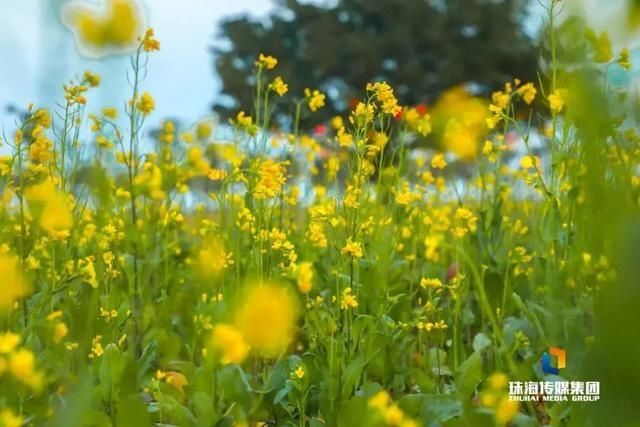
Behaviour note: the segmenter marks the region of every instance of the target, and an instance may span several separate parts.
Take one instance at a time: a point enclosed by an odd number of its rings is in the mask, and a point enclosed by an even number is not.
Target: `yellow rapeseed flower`
[[[153,98],[150,93],[144,92],[141,96],[136,102],[136,109],[145,116],[151,113],[155,108],[155,102]]]
[[[275,68],[278,63],[278,60],[274,57],[269,55],[265,55],[261,53],[260,52],[258,60],[256,62],[256,66],[260,67],[261,68],[263,67],[269,70],[271,70]]]
[[[233,363],[238,364],[243,362],[249,352],[249,348],[243,337],[241,332],[231,325],[222,323],[214,326],[211,335],[209,346],[212,353],[219,356],[221,364],[226,364]]]
[[[549,107],[552,112],[556,114],[560,113],[564,106],[564,99],[561,90],[557,89],[548,96]]]
[[[84,1],[71,2],[63,9],[63,21],[74,33],[78,45],[82,52],[94,56],[100,56],[112,53],[121,53],[129,50],[133,50],[143,27],[138,3],[133,0],[106,0],[102,5],[96,6]]]
[[[29,286],[27,281],[19,269],[19,261],[18,257],[0,251],[0,276],[2,280],[0,284],[0,311],[4,311],[12,307],[14,302],[20,298],[24,297],[29,292]],[[4,343],[6,347],[7,342]]]
[[[40,391],[42,384],[42,376],[35,368],[35,359],[33,353],[26,349],[20,349],[11,354],[9,361],[9,368],[11,373],[17,380],[30,387],[35,391]]]
[[[267,358],[276,357],[284,352],[293,338],[295,331],[295,325],[298,314],[297,303],[291,294],[284,288],[271,283],[261,283],[249,288],[235,313],[235,325],[242,334],[248,345],[260,355]]]
[[[305,97],[308,103],[310,110],[314,112],[321,108],[325,106],[325,95],[318,90],[311,91],[310,89],[306,88],[304,92],[305,93]]]

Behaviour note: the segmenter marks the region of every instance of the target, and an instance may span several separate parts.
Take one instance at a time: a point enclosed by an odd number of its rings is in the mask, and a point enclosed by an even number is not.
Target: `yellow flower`
[[[521,168],[526,170],[534,168],[534,167],[538,167],[539,163],[538,158],[533,156],[526,155],[521,158],[520,162]]]
[[[434,279],[422,278],[420,284],[420,286],[426,289],[427,288],[433,288],[435,289],[442,288],[443,284],[442,283],[439,279],[435,278]]]
[[[342,127],[338,130],[337,134],[337,138],[338,142],[341,147],[348,147],[352,145],[353,143],[353,135],[350,135],[352,134],[346,132],[344,127]]]
[[[268,159],[260,163],[258,170],[258,178],[253,191],[253,194],[256,199],[266,199],[274,197],[279,194],[286,180],[284,173],[286,170],[284,164],[278,163],[271,159]]]
[[[359,102],[356,107],[351,113],[349,119],[352,124],[359,126],[363,126],[371,122],[373,119],[375,111],[375,106],[372,104],[366,104]]]
[[[199,140],[204,141],[202,140],[207,140],[212,135],[213,131],[212,126],[209,122],[205,121],[202,121],[197,124],[196,129],[196,135],[198,139]]]
[[[632,65],[630,61],[630,56],[629,49],[625,48],[621,50],[619,55],[617,59],[616,58],[616,63],[621,67],[627,71],[631,69]]]
[[[344,255],[355,258],[363,258],[363,249],[361,243],[355,242],[349,237],[345,245],[341,250],[341,254]]]
[[[154,29],[150,28],[146,30],[146,31],[144,36],[141,41],[144,51],[149,52],[156,51],[160,49],[160,42],[154,38]]]
[[[529,82],[521,86],[517,89],[517,93],[521,95],[526,104],[529,105],[534,101],[537,91],[533,83]]]
[[[519,407],[519,403],[516,401],[512,401],[507,398],[502,398],[499,402],[495,410],[495,416],[497,421],[502,424],[506,424],[510,422],[517,415]]]
[[[258,61],[256,61],[256,65],[261,68],[264,67],[270,70],[274,69],[278,63],[278,61],[275,57],[267,55],[261,54],[260,52]]]
[[[382,111],[386,114],[394,116],[398,114],[402,109],[398,104],[397,100],[394,95],[393,90],[386,82],[377,82],[373,84],[368,83],[365,89],[369,92],[373,92],[375,98],[380,104]]]
[[[344,122],[341,116],[334,116],[331,120],[330,125],[331,123],[331,127],[335,130],[338,130],[344,127]]]
[[[96,335],[92,340],[92,347],[89,355],[87,356],[91,359],[93,359],[101,356],[104,354],[104,350],[101,342],[102,340],[102,336],[100,335]]]
[[[42,375],[35,370],[35,359],[33,353],[25,349],[21,349],[11,354],[9,362],[9,368],[11,373],[17,380],[30,387],[36,391],[40,390],[42,383]]]
[[[389,395],[386,391],[382,390],[369,398],[368,403],[369,406],[377,409],[382,410],[386,408],[389,404],[391,400]]]
[[[353,295],[351,287],[347,287],[342,293],[340,304],[341,309],[345,310],[358,307],[358,302],[355,295]]]
[[[197,262],[198,272],[205,278],[211,278],[216,277],[229,266],[233,264],[232,253],[228,253],[226,252],[221,240],[218,238],[210,238],[204,242],[198,253]]]
[[[117,119],[118,115],[118,110],[114,107],[104,107],[102,111],[103,116],[112,120],[113,120]]]
[[[211,349],[214,353],[220,355],[220,362],[223,364],[233,363],[238,364],[243,362],[249,352],[249,348],[244,339],[240,331],[228,324],[216,324],[212,331],[210,345]]]
[[[253,125],[253,121],[251,116],[247,116],[244,111],[239,111],[235,119],[229,119],[230,124],[235,125],[249,134],[249,135],[254,136],[256,135],[259,129],[256,125]]]
[[[607,33],[602,31],[598,36],[592,29],[587,29],[585,32],[585,36],[587,40],[591,45],[595,52],[594,57],[594,61],[597,63],[608,63],[612,60],[613,56],[613,51],[612,44]]]
[[[302,379],[305,375],[305,371],[302,365],[300,365],[295,369],[294,374],[294,376],[298,379]]]
[[[85,71],[83,78],[83,81],[87,84],[92,87],[96,87],[99,86],[100,82],[100,76],[89,71]]]
[[[305,93],[305,97],[308,103],[310,110],[314,112],[321,108],[325,106],[325,95],[318,90],[311,91],[310,89],[306,88],[304,92]]]
[[[312,288],[314,272],[313,268],[313,264],[310,262],[302,262],[296,267],[295,272],[297,280],[298,287],[301,293],[305,294],[309,292]]]
[[[431,161],[431,167],[435,169],[444,169],[447,165],[447,163],[443,154],[439,153],[439,154],[434,155]]]
[[[551,111],[555,114],[557,114],[561,112],[564,106],[564,99],[562,95],[561,90],[557,89],[553,93],[548,96],[549,106]]]
[[[29,292],[29,286],[27,281],[23,276],[19,269],[19,262],[18,257],[0,251],[0,276],[2,279],[0,282],[0,311],[4,311],[12,307],[13,303],[18,299],[23,297]]]
[[[24,418],[21,416],[16,414],[9,408],[5,408],[0,411],[0,425],[3,427],[21,427],[24,423]]]
[[[277,357],[285,351],[294,336],[298,309],[296,301],[286,289],[271,283],[261,283],[248,289],[245,298],[241,303],[235,314],[235,325],[251,348],[263,356],[268,358]]]
[[[144,92],[136,103],[136,109],[140,112],[145,116],[151,113],[155,108],[155,102],[152,96],[148,92]]]
[[[0,354],[7,354],[11,352],[16,348],[22,338],[17,334],[11,332],[7,332],[0,335]]]
[[[54,343],[59,343],[68,333],[68,329],[65,323],[63,322],[57,322],[55,326],[54,327],[53,334],[53,338],[52,338]]]
[[[116,52],[121,52],[133,49],[138,36],[141,31],[141,20],[138,5],[134,0],[108,0],[101,6],[96,6],[82,2],[71,2],[63,11],[63,22],[73,31],[78,45],[85,52],[94,55],[101,55]]]
[[[283,80],[280,76],[277,76],[269,86],[269,88],[275,92],[280,96],[282,96],[286,94],[288,90],[288,86]]]

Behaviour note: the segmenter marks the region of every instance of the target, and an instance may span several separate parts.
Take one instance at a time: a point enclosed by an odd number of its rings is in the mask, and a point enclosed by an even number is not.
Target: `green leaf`
[[[117,397],[118,385],[126,368],[127,360],[120,350],[115,344],[111,343],[106,346],[102,356],[99,371],[100,386],[102,391],[103,399],[110,403],[115,402]]]
[[[464,398],[469,398],[481,381],[482,377],[482,356],[480,352],[476,351],[469,356],[458,368],[456,371],[456,376],[455,380],[456,386],[460,394]]]
[[[366,364],[366,359],[365,361],[364,355],[360,354],[349,364],[343,374],[342,379],[343,385],[342,390],[342,394],[343,398],[347,398],[352,396],[354,390],[358,384],[360,380],[363,370]]]

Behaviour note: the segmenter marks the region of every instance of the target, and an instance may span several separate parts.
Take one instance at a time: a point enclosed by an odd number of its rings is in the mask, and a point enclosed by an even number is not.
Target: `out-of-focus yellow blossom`
[[[100,5],[94,5],[87,2],[78,1],[69,3],[63,10],[63,22],[74,32],[77,44],[84,53],[94,56],[100,56],[111,53],[119,53],[133,49],[138,38],[143,28],[138,3],[133,0],[107,0]]]
[[[561,112],[564,106],[565,101],[561,89],[557,89],[548,96],[549,107],[552,112],[556,114]]]
[[[233,363],[238,364],[244,361],[248,354],[249,348],[243,337],[241,332],[231,325],[222,323],[214,326],[211,335],[209,345],[212,355],[219,355],[221,364],[228,364]]]
[[[269,55],[265,55],[261,53],[260,52],[258,60],[256,62],[256,66],[270,70],[274,69],[277,65],[278,64],[278,60],[274,57]]]
[[[522,98],[527,105],[531,105],[535,98],[537,91],[533,83],[530,82],[520,86],[516,91],[516,92],[522,96]]]
[[[57,322],[54,326],[52,339],[54,343],[60,343],[63,338],[67,336],[68,332],[68,328],[64,322]]]
[[[35,391],[39,391],[42,386],[42,374],[35,369],[35,359],[33,353],[26,349],[19,349],[11,354],[9,361],[9,368],[12,375],[19,381],[33,389]]]
[[[306,88],[304,92],[310,110],[314,112],[321,108],[325,106],[325,95],[318,90],[313,90],[313,91],[308,88]]]
[[[91,359],[97,358],[103,355],[104,353],[104,349],[102,345],[102,336],[100,335],[96,335],[92,340],[92,345],[90,353],[88,356]]]
[[[480,402],[482,406],[492,409],[497,423],[500,425],[506,425],[514,419],[518,413],[519,405],[518,401],[511,401],[507,392],[508,379],[506,375],[502,373],[495,373],[487,379],[487,385],[480,394]]]
[[[385,390],[382,390],[377,393],[368,399],[368,406],[376,411],[377,413],[383,420],[385,425],[391,427],[416,427],[419,425],[405,414],[396,403],[393,403],[389,395]]]
[[[535,168],[539,168],[540,164],[539,163],[539,158],[534,156],[526,155],[522,157],[520,161],[520,165],[522,169],[527,170]]]
[[[284,288],[268,282],[249,287],[235,314],[235,326],[242,334],[250,347],[261,355],[269,358],[278,356],[284,352],[293,338],[295,331],[295,325],[298,314],[298,309],[295,298]]]
[[[591,46],[594,51],[594,56],[593,58],[596,63],[609,63],[613,58],[613,49],[612,44],[607,33],[602,31],[598,36],[592,29],[586,29],[585,32],[585,39],[589,42]]]
[[[230,124],[236,126],[240,129],[244,131],[251,136],[255,136],[259,130],[258,126],[253,124],[253,120],[251,116],[247,116],[244,111],[239,111],[237,114],[235,119],[229,119]]]
[[[0,311],[4,311],[12,307],[15,301],[27,295],[30,289],[29,284],[23,275],[20,270],[19,260],[16,256],[0,251],[0,276],[2,279],[0,286]]]
[[[100,83],[101,80],[99,75],[86,70],[83,76],[83,81],[91,87],[97,87],[101,84]]]
[[[417,108],[407,108],[403,111],[402,118],[407,124],[411,130],[423,136],[426,136],[430,134],[432,130],[432,124],[430,115],[425,113],[421,113]]]
[[[197,262],[198,272],[205,278],[209,278],[216,277],[224,271],[229,265],[233,265],[233,253],[227,253],[222,243],[219,238],[210,238],[204,242],[198,253]]]
[[[363,249],[361,243],[353,241],[351,238],[348,238],[346,244],[341,250],[341,254],[349,257],[356,258],[363,258]]]
[[[114,107],[104,107],[102,110],[102,115],[109,119],[114,120],[118,118],[118,109]]]
[[[314,272],[313,268],[313,264],[310,262],[302,262],[296,266],[295,273],[296,278],[298,287],[301,293],[306,294],[311,290],[313,283]]]
[[[366,104],[359,102],[351,113],[349,117],[350,122],[355,125],[361,127],[366,125],[370,123],[373,119],[375,111],[375,106],[372,104]]]
[[[484,137],[487,131],[487,119],[489,115],[486,101],[472,96],[464,87],[459,86],[448,90],[440,97],[433,107],[431,117],[433,121],[434,130],[441,136],[444,147],[465,160],[469,160],[475,157],[479,140]]]
[[[19,427],[23,426],[24,422],[24,418],[20,415],[16,414],[9,408],[5,408],[0,411],[0,425],[3,427]]]
[[[21,340],[20,335],[11,332],[7,332],[0,335],[0,354],[6,354],[10,353],[17,347]]]
[[[431,162],[431,167],[435,169],[444,169],[447,165],[447,163],[443,154],[439,153],[433,156]]]
[[[330,123],[332,128],[337,131],[338,130],[344,127],[344,121],[342,117],[340,116],[334,116],[331,120],[331,122]]]
[[[440,279],[434,278],[422,278],[420,284],[421,287],[425,289],[429,288],[438,289],[442,288],[444,286],[443,285]]]
[[[256,199],[266,199],[274,197],[279,194],[286,180],[284,173],[286,169],[284,164],[276,162],[270,158],[260,163],[258,170],[258,178],[254,189],[253,194]]]
[[[630,53],[628,48],[623,48],[620,52],[620,53],[617,59],[616,58],[616,63],[621,67],[627,71],[631,69],[632,65],[630,61]]]
[[[375,83],[368,83],[366,87],[367,92],[372,93],[379,104],[383,113],[394,116],[398,114],[403,109],[398,104],[397,100],[394,95],[393,88],[385,82],[377,82]]]
[[[301,365],[300,365],[294,370],[293,375],[294,377],[298,379],[302,379],[305,375],[305,371],[303,366]]]
[[[142,46],[144,51],[148,52],[157,51],[160,49],[160,42],[154,37],[155,33],[153,28],[146,29],[146,31],[141,41]]]
[[[136,102],[136,109],[145,116],[150,114],[155,108],[155,102],[153,98],[150,93],[144,92]]]
[[[213,133],[213,129],[212,124],[207,121],[200,121],[196,126],[196,136],[198,140],[203,141],[204,141],[211,137]]]
[[[353,135],[352,135],[346,131],[344,127],[341,127],[338,131],[336,136],[338,142],[341,147],[348,147],[352,145],[353,143]]]

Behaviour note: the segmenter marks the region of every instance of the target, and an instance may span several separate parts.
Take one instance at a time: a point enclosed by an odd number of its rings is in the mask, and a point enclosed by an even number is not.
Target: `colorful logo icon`
[[[566,368],[566,350],[554,347],[549,347],[548,352],[544,352],[541,359],[542,369],[544,373],[549,374],[558,375],[560,369]]]

